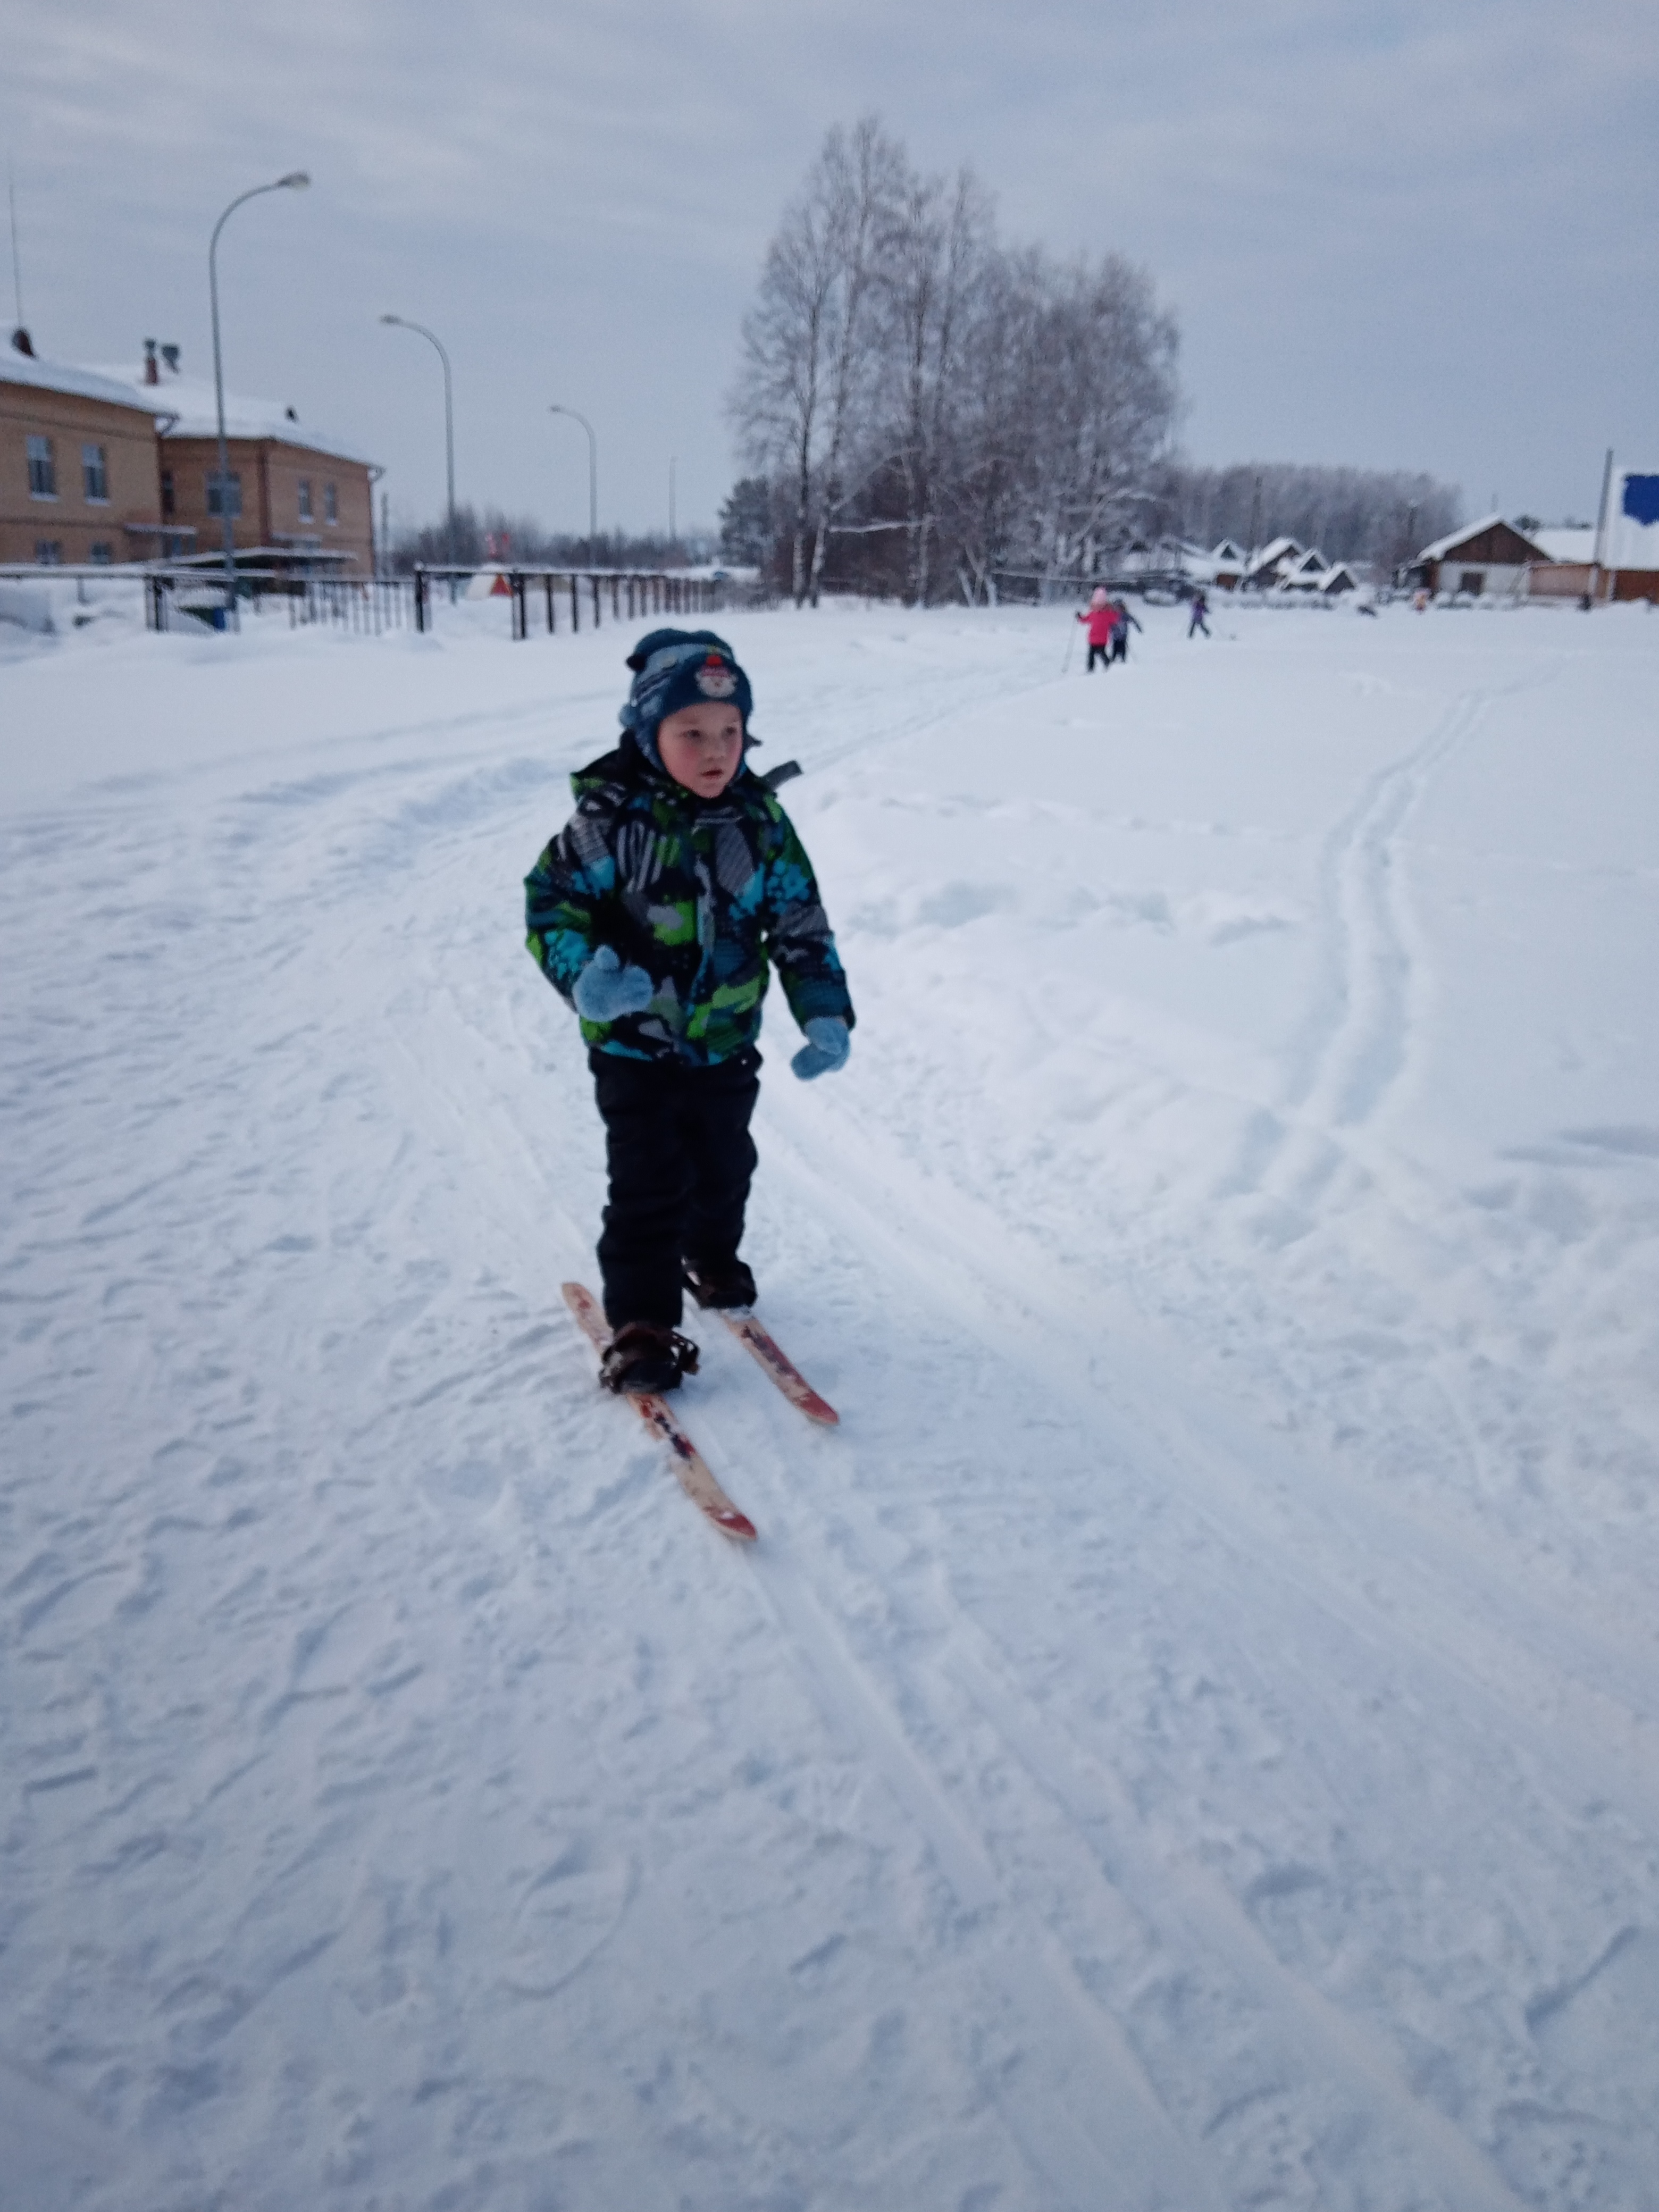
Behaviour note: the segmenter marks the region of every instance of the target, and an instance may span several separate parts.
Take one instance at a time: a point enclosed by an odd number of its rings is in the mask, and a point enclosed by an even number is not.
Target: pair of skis
[[[676,1474],[684,1489],[709,1520],[725,1534],[740,1541],[754,1541],[759,1534],[751,1521],[730,1499],[662,1397],[655,1394],[623,1394],[647,1426],[672,1450]],[[822,1425],[836,1425],[839,1415],[803,1377],[750,1310],[708,1308],[718,1315],[792,1403],[810,1419]],[[597,1301],[582,1285],[566,1282],[562,1292],[579,1325],[602,1356],[610,1340],[610,1332]]]

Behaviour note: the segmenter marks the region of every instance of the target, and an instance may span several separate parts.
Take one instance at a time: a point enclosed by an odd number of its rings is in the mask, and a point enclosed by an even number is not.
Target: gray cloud
[[[1182,319],[1192,453],[1426,466],[1516,507],[1583,511],[1594,497],[1603,445],[1653,462],[1659,139],[1652,127],[1659,45],[1650,0],[1476,0],[1333,5],[1329,0],[1170,0],[1157,9],[1064,0],[1036,11],[986,3],[765,6],[742,0],[450,8],[426,0],[295,0],[280,13],[103,0],[43,9],[7,0],[0,139],[16,163],[27,310],[44,351],[88,361],[135,356],[143,336],[181,339],[195,366],[208,364],[205,242],[215,216],[239,190],[299,164],[314,173],[311,195],[258,200],[234,217],[222,249],[230,380],[286,399],[377,453],[404,513],[432,514],[442,498],[438,365],[418,341],[376,324],[383,307],[433,325],[455,357],[461,491],[577,526],[586,515],[586,447],[548,401],[580,407],[597,424],[604,519],[638,526],[665,520],[668,461],[678,456],[681,517],[712,517],[732,472],[720,402],[761,250],[827,125],[875,107],[929,167],[971,161],[999,199],[1005,232],[1066,252],[1114,246],[1147,263]]]

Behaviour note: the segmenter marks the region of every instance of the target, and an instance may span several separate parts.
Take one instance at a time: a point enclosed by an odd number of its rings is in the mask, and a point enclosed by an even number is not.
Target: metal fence
[[[423,633],[435,628],[441,606],[467,601],[501,602],[514,640],[615,623],[633,623],[652,616],[701,617],[732,607],[768,603],[748,580],[667,571],[418,567],[410,575],[362,579],[298,574],[288,569],[243,567],[236,572],[238,618],[286,621],[290,629],[318,625],[372,635],[406,627]],[[222,574],[203,564],[155,563],[139,566],[0,566],[0,582],[44,588],[74,584],[77,605],[87,605],[89,585],[100,603],[131,589],[142,592],[146,629],[162,632],[203,624],[223,629],[228,612]]]
[[[525,639],[532,629],[532,606],[547,635],[556,634],[562,623],[574,633],[583,628],[584,605],[590,627],[600,627],[608,599],[611,621],[632,623],[653,615],[690,616],[713,613],[732,606],[755,603],[751,587],[728,578],[697,576],[666,571],[580,570],[525,568],[495,570],[416,566],[412,579],[415,628],[423,631],[433,627],[434,608],[444,595],[441,586],[471,587],[481,575],[493,576],[490,595],[510,600],[513,637]]]

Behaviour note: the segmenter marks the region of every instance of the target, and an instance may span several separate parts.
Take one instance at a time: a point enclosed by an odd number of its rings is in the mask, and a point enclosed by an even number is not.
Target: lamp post
[[[216,250],[220,234],[231,213],[248,200],[266,192],[283,189],[299,190],[308,188],[310,182],[308,173],[295,171],[270,184],[253,188],[234,199],[220,216],[212,233],[210,248],[210,283],[217,425],[218,484],[222,520],[227,616],[234,620],[236,602],[233,518],[231,514],[228,484],[228,447],[225,416],[216,270]]]
[[[568,416],[580,423],[586,434],[589,447],[589,494],[590,523],[589,549],[590,561],[597,560],[597,447],[593,430],[586,417],[574,410],[554,403],[549,411]]]
[[[450,361],[444,346],[431,330],[401,316],[387,313],[379,318],[383,325],[408,328],[428,339],[435,348],[442,362],[444,382],[447,477],[447,520],[446,538],[447,562],[453,568],[456,563],[456,526],[452,378]]]

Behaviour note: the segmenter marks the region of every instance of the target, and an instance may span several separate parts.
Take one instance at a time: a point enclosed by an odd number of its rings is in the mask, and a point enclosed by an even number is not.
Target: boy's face
[[[743,724],[740,712],[728,702],[714,702],[693,703],[665,717],[657,728],[658,750],[665,769],[675,781],[701,797],[713,799],[722,793],[738,772],[743,756]]]

